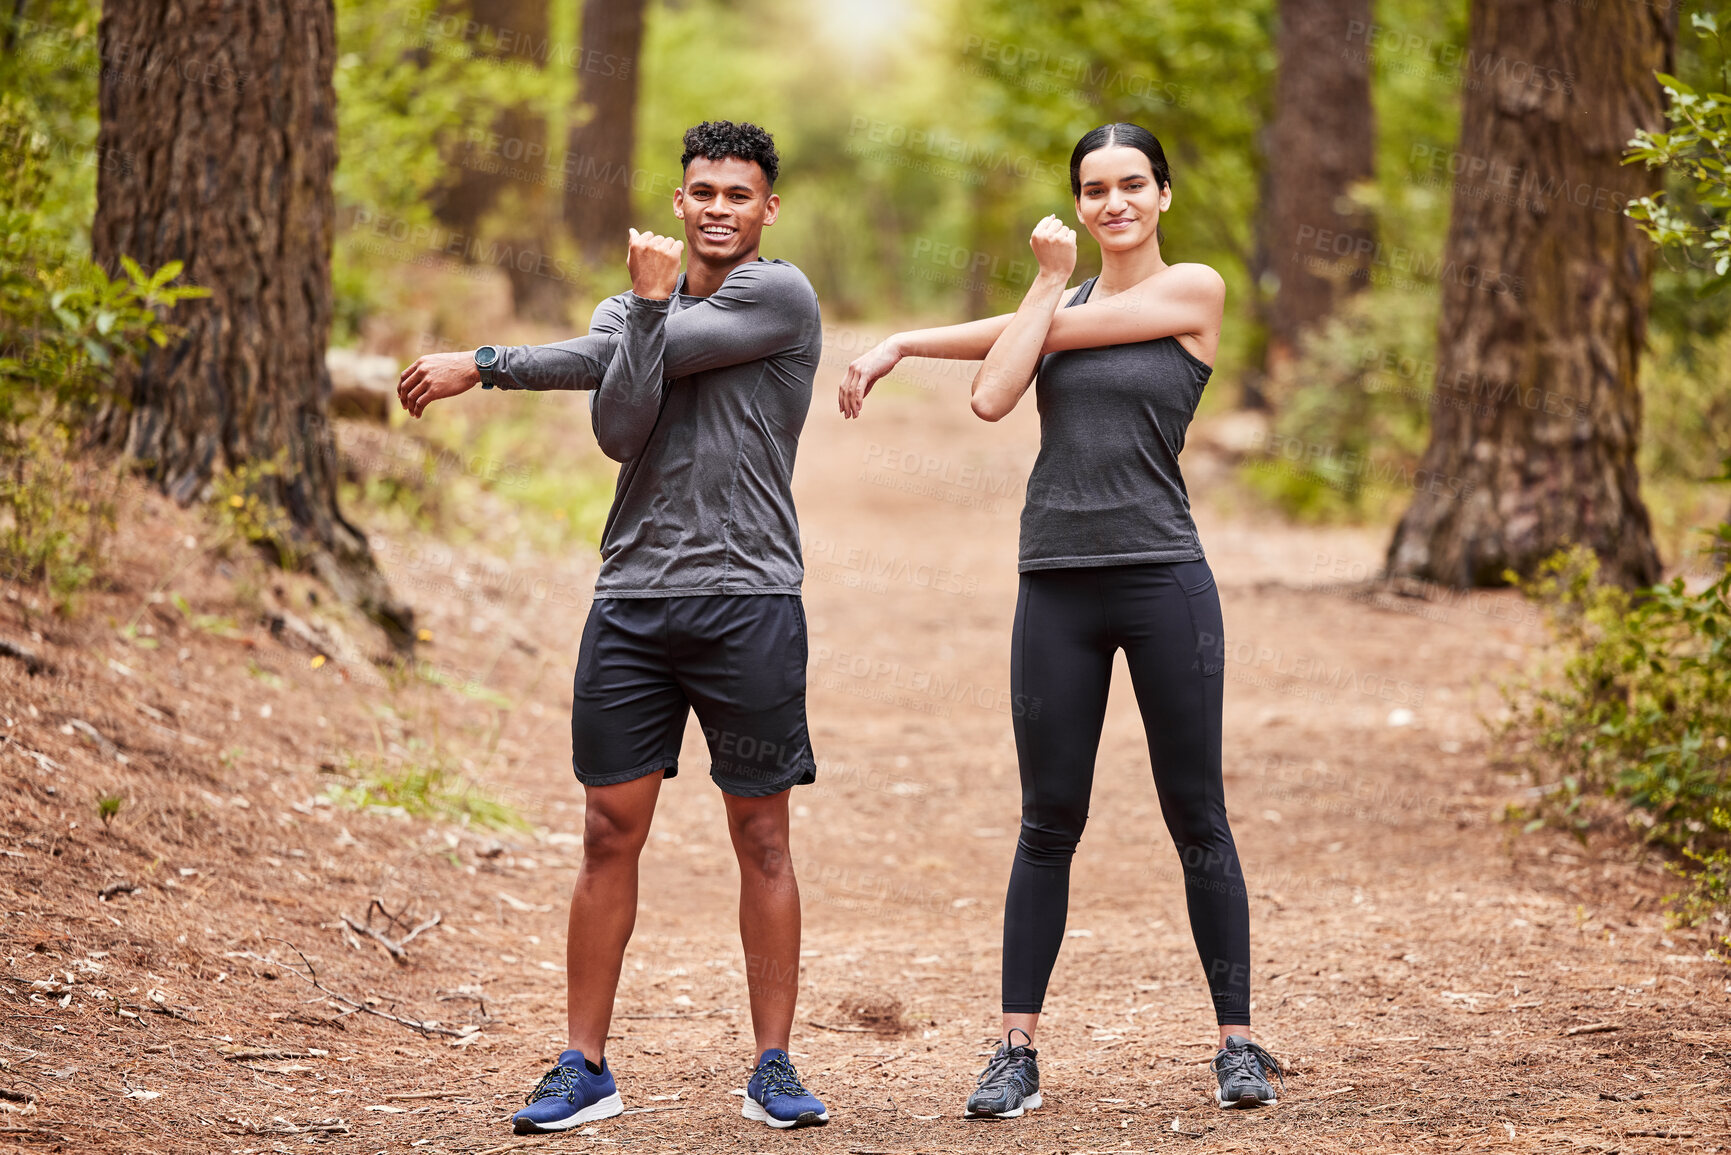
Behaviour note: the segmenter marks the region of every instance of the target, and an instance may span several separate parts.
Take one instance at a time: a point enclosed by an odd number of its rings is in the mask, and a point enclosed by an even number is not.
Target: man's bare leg
[[[789,847],[788,790],[772,796],[757,798],[725,796],[730,832],[741,872],[740,927],[746,962],[751,1012],[756,1043],[753,1059],[770,1048],[788,1049],[797,996],[801,918],[799,895]]]
[[[649,833],[663,774],[659,771],[625,783],[585,788],[586,808],[582,864],[571,899],[566,947],[569,1046],[599,1066],[601,1062],[626,946],[633,930],[637,908],[639,856]]]

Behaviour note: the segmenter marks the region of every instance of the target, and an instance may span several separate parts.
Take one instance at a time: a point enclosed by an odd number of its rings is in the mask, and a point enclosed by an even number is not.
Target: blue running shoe
[[[747,1087],[741,1113],[744,1118],[759,1121],[777,1129],[826,1124],[829,1118],[826,1107],[803,1086],[785,1050],[771,1049],[764,1052]]]
[[[619,1115],[625,1110],[604,1057],[599,1075],[590,1071],[581,1052],[573,1049],[561,1053],[558,1064],[544,1075],[526,1100],[528,1105],[512,1116],[514,1133],[526,1134],[564,1131],[586,1123]]]

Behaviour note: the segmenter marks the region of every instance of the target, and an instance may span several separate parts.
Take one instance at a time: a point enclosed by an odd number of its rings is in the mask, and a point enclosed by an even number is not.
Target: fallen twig
[[[145,889],[140,885],[125,881],[111,884],[97,892],[100,901],[106,901],[118,895],[137,893]]]
[[[29,674],[36,675],[48,667],[42,658],[33,651],[11,640],[0,638],[0,656],[10,657],[23,663]]]
[[[399,941],[394,941],[378,930],[370,926],[372,908],[377,907],[393,924],[397,921],[382,905],[375,897],[369,905],[366,926],[358,923],[345,914],[340,915],[342,922],[353,932],[370,937],[384,948],[396,963],[403,964],[407,963],[406,945],[424,931],[438,925],[442,916],[437,911],[428,920],[413,928]]]
[[[386,1094],[380,1097],[386,1100],[410,1100],[472,1097],[469,1092],[432,1090],[434,1091],[424,1091],[393,1093]]]
[[[1696,1137],[1693,1131],[1680,1131],[1665,1129],[1641,1129],[1624,1131],[1625,1137],[1649,1137],[1673,1139],[1687,1139]]]
[[[807,1025],[828,1031],[846,1033],[872,1033],[870,1028],[863,1027],[834,1025],[807,1020]]]
[[[1611,1032],[1620,1029],[1619,1025],[1606,1022],[1600,1022],[1591,1024],[1581,1025],[1568,1028],[1563,1032],[1565,1036],[1572,1036]]]
[[[312,1121],[298,1126],[280,1115],[272,1118],[272,1127],[242,1117],[226,1116],[225,1121],[239,1128],[241,1134],[288,1134],[323,1133],[350,1134],[351,1130],[344,1119],[338,1118]]]
[[[280,968],[308,983],[330,999],[349,1008],[345,1013],[364,1013],[403,1025],[424,1035],[433,1034],[455,1038],[463,1037],[463,1032],[440,1026],[432,1025],[416,1019],[394,1015],[367,1005],[363,1002],[332,990],[320,981],[313,966],[293,943],[274,937],[269,940],[282,942],[299,955],[307,973],[303,973],[291,965],[247,951],[230,952],[231,957],[240,957]]]

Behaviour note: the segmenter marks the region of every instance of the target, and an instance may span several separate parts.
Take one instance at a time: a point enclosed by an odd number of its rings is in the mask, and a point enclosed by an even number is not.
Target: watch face
[[[474,356],[475,364],[481,368],[490,368],[498,361],[498,351],[496,347],[488,345],[478,348]]]

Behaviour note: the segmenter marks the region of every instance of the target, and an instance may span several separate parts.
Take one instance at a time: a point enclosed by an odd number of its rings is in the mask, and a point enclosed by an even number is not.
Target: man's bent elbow
[[[642,448],[641,439],[631,435],[597,426],[596,431],[597,443],[604,454],[611,459],[622,464],[629,461],[638,455]]]

